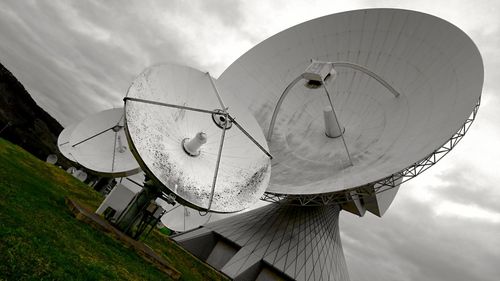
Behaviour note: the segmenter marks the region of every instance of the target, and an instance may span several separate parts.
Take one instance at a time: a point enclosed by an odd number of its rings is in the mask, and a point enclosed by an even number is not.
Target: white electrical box
[[[333,70],[333,66],[332,63],[328,62],[318,61],[313,60],[309,66],[306,69],[302,76],[304,78],[308,80],[316,81],[321,82],[325,80],[328,76],[336,72]]]

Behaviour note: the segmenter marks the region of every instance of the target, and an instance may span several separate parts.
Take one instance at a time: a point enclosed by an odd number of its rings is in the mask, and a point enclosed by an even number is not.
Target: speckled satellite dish
[[[73,150],[69,142],[70,137],[73,131],[77,125],[79,123],[75,123],[64,128],[59,135],[57,142],[57,145],[60,152],[64,157],[73,162],[77,162],[76,161],[72,155]]]
[[[124,131],[124,112],[123,108],[116,108],[103,111],[90,116],[76,125],[69,139],[69,143],[72,148],[71,154],[78,163],[88,169],[98,174],[105,176],[120,177],[134,174],[140,171],[139,165],[130,151]]]
[[[211,75],[189,67],[172,64],[162,64],[148,68],[136,78],[129,89],[125,99],[126,129],[133,150],[144,171],[176,195],[178,201],[195,209],[226,213],[239,211],[251,205],[259,199],[266,189],[270,175],[270,157],[264,135],[255,119],[247,109],[226,90],[216,86]]]
[[[219,85],[237,96],[253,113],[269,142],[273,171],[267,192],[273,194],[304,195],[343,192],[347,189],[372,185],[390,177],[410,176],[432,164],[440,148],[449,143],[454,144],[465,132],[477,109],[483,85],[483,63],[478,49],[467,35],[455,26],[437,17],[413,11],[390,9],[368,9],[341,13],[323,17],[300,24],[274,35],[251,49],[231,65],[218,79]],[[325,127],[324,109],[329,104],[333,105],[341,134],[329,137]],[[322,79],[314,81],[314,74]]]

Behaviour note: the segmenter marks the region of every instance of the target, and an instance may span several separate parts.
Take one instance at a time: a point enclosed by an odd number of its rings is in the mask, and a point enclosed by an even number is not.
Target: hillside
[[[0,139],[0,201],[0,281],[21,280],[172,280],[133,251],[111,237],[74,218],[65,203],[65,197],[71,197],[94,211],[103,199],[102,196],[61,169],[37,159],[21,148],[1,138]],[[205,264],[194,258],[166,236],[154,231],[144,242],[158,253],[174,268],[181,273],[181,280],[228,280]]]
[[[13,74],[0,63],[0,130],[4,129],[0,134],[1,137],[10,141],[22,147],[40,159],[45,160],[48,154],[58,153],[57,144],[57,138],[63,128],[57,121],[41,108],[36,103],[24,87],[13,75]],[[70,164],[62,156],[57,155],[65,167]]]

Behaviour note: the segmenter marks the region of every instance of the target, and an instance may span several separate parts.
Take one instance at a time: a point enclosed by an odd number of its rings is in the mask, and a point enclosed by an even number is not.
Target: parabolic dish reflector
[[[65,127],[58,136],[57,145],[60,152],[64,157],[73,162],[76,162],[72,154],[73,149],[69,143],[71,134],[72,134],[78,123],[74,123],[69,126]]]
[[[168,204],[162,204],[161,206],[165,209],[165,213],[162,217],[161,221],[166,227],[177,232],[184,232],[205,225],[205,224],[213,222],[238,214],[239,213],[205,213],[180,204],[176,204],[175,206]]]
[[[88,169],[104,176],[110,176],[117,177],[131,175],[139,172],[140,168],[128,146],[126,137],[124,131],[124,108],[117,108],[103,111],[90,116],[79,123],[74,129],[70,137],[71,154],[78,163]]]
[[[267,151],[266,141],[258,124],[250,112],[224,88],[217,87],[210,75],[189,67],[171,64],[163,64],[149,67],[133,81],[125,99],[126,125],[127,135],[134,151],[144,171],[176,195],[178,201],[197,209],[223,213],[239,211],[251,205],[258,200],[265,190],[269,180],[271,163]],[[200,149],[191,149],[191,140],[199,140]],[[226,107],[228,115],[224,112]]]
[[[444,144],[463,127],[479,102],[483,81],[483,63],[478,49],[467,35],[455,26],[437,17],[413,11],[390,9],[370,9],[345,12],[316,19],[295,26],[273,36],[254,47],[232,64],[218,79],[219,85],[237,96],[253,113],[264,133],[268,134],[272,117],[279,99],[290,84],[304,73],[313,60],[332,63],[337,76],[326,83],[340,126],[346,129],[342,137],[330,138],[325,136],[323,109],[329,102],[322,86],[315,88],[304,79],[291,88],[278,110],[269,144],[273,171],[267,193],[303,195],[329,193],[371,184],[401,171],[427,157]],[[379,77],[399,93],[398,97],[373,76]],[[348,65],[362,66],[356,69]]]
[[[47,156],[46,161],[48,163],[52,164],[56,164],[58,159],[56,154],[51,154]]]
[[[196,228],[205,224],[208,222],[212,215],[212,213],[200,213],[200,211],[191,208],[180,204],[176,204],[175,206],[169,205],[166,207],[162,205],[166,212],[162,217],[161,221],[168,228],[177,232],[184,232]]]

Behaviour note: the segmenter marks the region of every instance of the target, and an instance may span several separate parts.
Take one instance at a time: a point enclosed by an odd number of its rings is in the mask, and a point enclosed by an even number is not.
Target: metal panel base
[[[338,223],[340,209],[339,205],[301,207],[284,204],[271,204],[260,208],[222,220],[212,223],[198,229],[178,235],[174,239],[195,255],[206,262],[209,256],[211,259],[224,260],[224,264],[217,263],[216,267],[222,272],[235,280],[265,280],[269,279],[278,280],[349,280],[347,268],[341,244]],[[222,243],[226,250],[222,251],[215,246]],[[224,257],[216,258],[217,253],[223,254]]]

